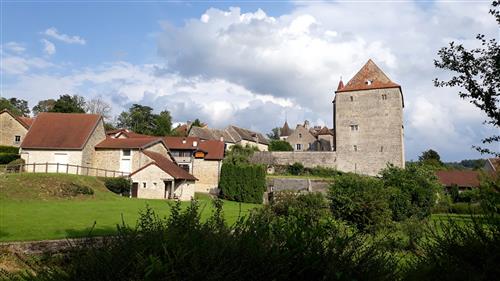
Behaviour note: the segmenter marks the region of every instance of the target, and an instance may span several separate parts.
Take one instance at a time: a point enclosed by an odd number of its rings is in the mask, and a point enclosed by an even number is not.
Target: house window
[[[14,144],[15,142],[15,144],[19,144],[21,139],[21,136],[16,135],[15,138]]]
[[[358,151],[358,149],[357,145],[354,145],[353,147],[354,151]]]
[[[383,152],[384,148],[382,145],[380,148],[380,152]]]
[[[302,134],[300,132],[299,134],[299,138],[302,138]]]
[[[147,183],[145,182],[142,183],[143,188],[146,188],[147,187]]]
[[[386,94],[382,94],[382,100],[387,100],[387,95]]]
[[[359,128],[358,125],[350,125],[351,131],[358,131]]]
[[[296,150],[301,150],[302,149],[302,145],[300,144],[296,144]]]
[[[353,102],[354,98],[353,100],[353,96],[350,96],[350,101]]]
[[[157,186],[157,182],[153,182],[153,187],[156,188]]]
[[[125,149],[123,150],[122,151],[122,155],[125,156],[131,156],[131,150],[129,149]]]
[[[187,172],[189,172],[190,168],[190,166],[185,164],[181,164],[178,166]]]

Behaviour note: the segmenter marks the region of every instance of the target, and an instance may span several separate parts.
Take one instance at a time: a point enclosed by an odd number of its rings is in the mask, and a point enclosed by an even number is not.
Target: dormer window
[[[193,147],[196,147],[198,143],[196,142],[198,141],[193,141]]]
[[[368,80],[368,78],[365,82],[366,85],[371,85],[373,81],[372,80]]]

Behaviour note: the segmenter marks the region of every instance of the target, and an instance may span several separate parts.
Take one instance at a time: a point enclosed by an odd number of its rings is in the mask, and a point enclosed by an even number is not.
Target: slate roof
[[[119,138],[107,137],[106,139],[96,145],[95,148],[128,149],[135,149],[144,148],[150,146],[159,142],[163,142],[161,137],[152,138],[154,137],[132,138]]]
[[[318,134],[316,135],[330,135],[334,136],[333,135],[332,131],[325,126],[326,127],[324,127],[316,133]]]
[[[223,139],[225,143],[226,142],[231,143],[235,143],[244,140],[255,142],[256,140],[262,144],[268,145],[267,139],[260,133],[255,132],[235,126],[231,125],[224,130],[205,128],[196,127],[192,127],[189,134],[191,136],[199,137],[202,140],[219,140]]]
[[[280,130],[280,136],[290,136],[293,132],[293,131],[289,126],[287,122],[286,120],[283,126]]]
[[[475,171],[457,170],[451,170],[447,171],[436,171],[436,175],[441,184],[445,186],[449,186],[456,185],[460,187],[479,187],[480,183],[479,178],[479,172]]]
[[[227,131],[234,137],[234,135],[232,131],[236,132],[236,139],[239,140],[243,139],[244,140],[251,141],[255,142],[257,140],[258,144],[259,143],[268,145],[268,140],[260,133],[256,132],[246,129],[230,125],[226,130]]]
[[[39,113],[31,126],[22,143],[20,148],[29,149],[71,149],[78,150],[83,148],[99,123],[102,119],[101,115],[91,114],[69,113],[45,113]]]
[[[370,59],[347,84],[336,91],[337,93],[342,92],[354,91],[363,90],[378,89],[391,88],[400,88],[400,86],[389,79],[385,73]],[[338,84],[340,88],[342,82]]]
[[[153,163],[157,165],[161,169],[170,175],[175,179],[188,180],[197,180],[197,178],[192,175],[164,156],[158,153],[146,150],[142,152],[154,161]],[[149,164],[130,174],[132,175],[152,164]]]

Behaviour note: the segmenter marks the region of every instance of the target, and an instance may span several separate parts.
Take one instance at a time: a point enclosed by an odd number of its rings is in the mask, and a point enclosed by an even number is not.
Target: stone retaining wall
[[[328,151],[287,152],[279,152],[275,151],[271,152],[265,151],[261,151],[259,152],[255,152],[251,159],[251,162],[269,165],[290,165],[296,163],[296,162],[301,163],[306,167],[311,168],[319,166],[323,167],[332,168],[337,168],[337,156],[336,152]]]

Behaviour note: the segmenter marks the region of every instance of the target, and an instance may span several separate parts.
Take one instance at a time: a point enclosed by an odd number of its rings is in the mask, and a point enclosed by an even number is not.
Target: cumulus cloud
[[[73,35],[69,35],[61,33],[54,27],[50,27],[43,32],[43,34],[50,37],[68,44],[76,44],[85,45],[87,41],[79,36]]]
[[[56,53],[56,49],[55,45],[51,42],[45,39],[41,39],[41,41],[44,46],[44,48],[43,49],[45,54],[50,56]]]

